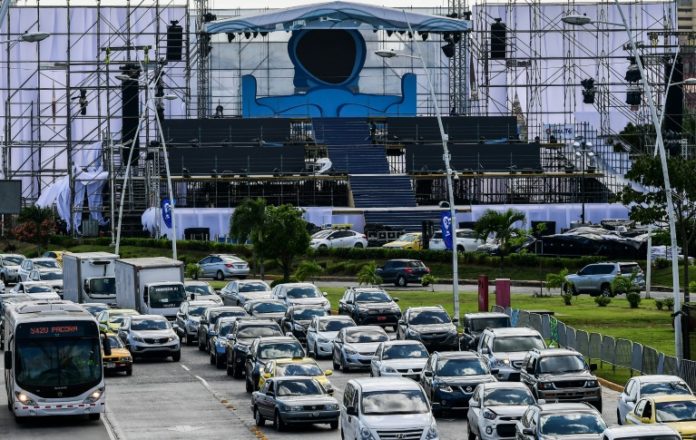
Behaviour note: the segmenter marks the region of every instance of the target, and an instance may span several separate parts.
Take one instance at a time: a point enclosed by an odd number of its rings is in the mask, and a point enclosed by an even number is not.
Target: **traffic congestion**
[[[676,376],[640,376],[629,379],[621,393],[605,386],[594,374],[597,368],[576,351],[552,346],[535,329],[514,327],[508,315],[493,312],[465,313],[458,327],[446,310],[437,304],[401,309],[398,298],[381,286],[365,287],[347,286],[338,304],[332,304],[318,285],[303,282],[271,285],[238,273],[222,275],[227,284],[218,292],[205,279],[185,280],[182,262],[163,257],[122,259],[107,253],[64,253],[60,259],[40,258],[44,272],[61,273],[62,284],[25,280],[38,278],[11,266],[26,267],[22,256],[0,256],[3,274],[17,273],[16,278],[4,277],[4,292],[0,297],[5,395],[9,412],[0,419],[2,438],[33,438],[49,428],[55,438],[181,438],[204,434],[209,438],[300,438],[358,440],[517,439],[696,439],[696,398],[687,384]]]

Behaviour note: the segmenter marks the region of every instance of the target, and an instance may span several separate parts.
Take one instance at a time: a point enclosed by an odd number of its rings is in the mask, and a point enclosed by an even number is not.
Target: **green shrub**
[[[324,268],[320,265],[313,261],[305,260],[300,263],[297,268],[294,274],[295,278],[300,281],[305,281],[309,279],[313,280],[324,272]]]
[[[611,298],[607,296],[600,296],[602,295],[595,297],[594,302],[600,307],[606,307],[610,302],[611,304]]]
[[[671,261],[667,259],[662,258],[658,258],[654,260],[653,264],[656,269],[665,269],[671,266]]]
[[[421,278],[421,282],[423,286],[431,286],[431,291],[434,292],[434,288],[435,284],[439,281],[434,275],[430,274],[426,274]]]
[[[655,305],[658,310],[663,310],[664,304],[665,303],[661,300],[655,300]]]
[[[668,311],[672,311],[674,307],[674,299],[670,297],[662,300],[663,303],[666,310]]]
[[[199,264],[195,263],[190,263],[185,265],[185,275],[187,278],[191,278],[196,279],[202,276],[202,270]]]
[[[626,294],[626,298],[629,303],[630,307],[630,308],[635,309],[639,307],[641,300],[641,298],[640,293],[636,292],[630,292]]]
[[[295,283],[299,281],[295,278],[291,276],[287,281],[285,281],[281,278],[277,279],[272,282],[271,281],[270,287],[274,287],[277,285],[287,283]]]

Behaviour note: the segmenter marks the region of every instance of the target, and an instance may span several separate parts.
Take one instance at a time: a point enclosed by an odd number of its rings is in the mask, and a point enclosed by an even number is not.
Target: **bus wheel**
[[[100,420],[100,413],[91,413],[93,414],[89,414],[89,417],[88,415],[90,421],[96,421]]]

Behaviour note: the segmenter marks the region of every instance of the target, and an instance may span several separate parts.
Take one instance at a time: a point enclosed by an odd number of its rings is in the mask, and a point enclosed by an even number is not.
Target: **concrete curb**
[[[602,387],[605,387],[610,389],[616,392],[622,392],[624,389],[624,387],[620,385],[614,383],[602,378],[598,377],[598,381]]]

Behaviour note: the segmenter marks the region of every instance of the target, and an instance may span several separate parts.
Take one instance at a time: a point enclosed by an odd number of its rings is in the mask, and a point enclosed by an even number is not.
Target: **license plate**
[[[386,319],[386,316],[378,316],[377,319],[379,321],[386,321],[387,317]]]
[[[108,368],[115,368],[116,366],[117,365],[113,362],[107,362],[105,367]]]
[[[315,411],[314,413],[313,411],[313,417],[315,417],[315,418],[320,416],[320,412],[319,411]]]

